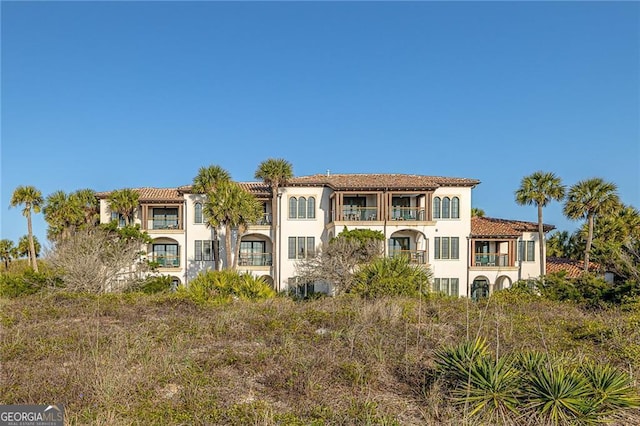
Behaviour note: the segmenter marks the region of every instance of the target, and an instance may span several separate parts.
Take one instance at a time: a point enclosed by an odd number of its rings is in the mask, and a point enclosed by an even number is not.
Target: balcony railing
[[[264,213],[263,216],[253,223],[253,225],[270,225],[272,224],[272,220],[271,215],[270,213]]]
[[[371,221],[378,220],[378,211],[377,207],[351,207],[347,206],[342,208],[342,215],[344,221]]]
[[[240,253],[238,264],[240,266],[272,266],[272,253]]]
[[[179,256],[167,254],[152,254],[151,259],[152,262],[157,263],[159,267],[180,267],[180,260]]]
[[[419,264],[426,264],[428,259],[426,250],[393,250],[389,252],[389,257],[393,258],[395,257],[404,256],[408,258],[410,263]]]
[[[393,206],[391,210],[391,220],[400,220],[421,221],[425,220],[425,209],[420,207],[397,207]]]
[[[180,223],[178,219],[152,218],[147,221],[147,229],[152,230],[162,230],[181,229]]]
[[[514,266],[509,264],[509,258],[508,254],[492,253],[476,253],[474,257],[474,266],[491,266],[489,267],[498,266]]]

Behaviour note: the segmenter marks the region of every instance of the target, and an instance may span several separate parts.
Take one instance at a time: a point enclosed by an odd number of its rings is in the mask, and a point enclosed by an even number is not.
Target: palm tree
[[[91,227],[95,226],[99,223],[100,211],[99,202],[94,190],[90,189],[81,189],[76,191],[71,195],[79,205],[83,213],[83,223],[81,226]]]
[[[232,234],[234,228],[238,228],[236,237],[236,246],[239,245],[240,235],[243,229],[246,229],[246,224],[254,221],[258,219],[262,213],[261,206],[253,196],[243,189],[239,184],[230,181],[228,182],[222,182],[217,185],[216,191],[210,193],[203,207],[203,212],[207,225],[211,227],[225,226],[225,234],[226,265],[228,270],[236,266],[238,262],[233,260],[233,248]]]
[[[215,191],[218,185],[230,182],[231,180],[231,174],[223,168],[217,165],[212,165],[205,167],[200,167],[198,173],[193,180],[192,189],[194,193],[203,194],[207,194],[207,198],[209,198],[211,193]],[[214,269],[218,270],[219,261],[218,236],[216,227],[212,227],[213,238],[214,244],[213,251],[214,265]]]
[[[14,252],[17,257],[22,257],[26,256],[31,257],[30,252],[30,239],[28,235],[24,235],[18,240],[18,244]],[[36,236],[33,236],[33,244],[34,248],[35,258],[39,257],[41,249],[41,246]]]
[[[47,196],[45,205],[43,209],[45,220],[49,225],[48,233],[48,238],[53,241],[58,238],[66,239],[70,233],[74,231],[82,212],[79,205],[71,195],[67,195],[64,191],[59,190]]]
[[[473,207],[471,210],[471,217],[484,217],[485,215],[485,211],[482,209]]]
[[[255,196],[242,188],[238,186],[240,190],[237,195],[238,201],[238,211],[240,214],[236,216],[233,224],[237,229],[235,245],[235,253],[233,267],[237,269],[240,252],[240,245],[241,239],[249,224],[254,223],[261,217],[263,212],[261,203],[257,200]]]
[[[5,271],[8,271],[9,266],[14,256],[15,249],[13,241],[6,239],[2,239],[0,242],[0,260],[4,262],[5,267]]]
[[[128,226],[134,217],[135,210],[137,209],[139,202],[139,193],[132,189],[127,188],[114,191],[109,195],[108,199],[111,211],[117,213],[123,217],[125,221],[125,226]]]
[[[564,214],[571,220],[587,219],[588,231],[584,256],[584,272],[588,271],[589,265],[589,256],[593,239],[594,225],[597,216],[614,211],[620,204],[619,198],[617,194],[617,187],[614,183],[606,182],[600,178],[593,178],[580,181],[569,189],[567,200],[564,207]]]
[[[546,255],[555,257],[568,258],[570,250],[569,243],[570,245],[570,235],[568,231],[556,231],[547,239],[546,244]]]
[[[24,205],[23,214],[27,219],[29,246],[29,256],[32,267],[36,273],[38,271],[38,267],[36,259],[36,253],[33,234],[32,223],[32,211],[38,214],[44,201],[41,192],[33,186],[18,186],[14,191],[10,203],[10,207],[15,207],[19,205]]]
[[[561,184],[561,179],[551,172],[547,172],[537,171],[531,175],[523,178],[520,187],[515,193],[516,202],[520,205],[536,205],[538,213],[538,229],[540,262],[540,276],[543,276],[545,272],[544,240],[543,209],[551,200],[561,201],[565,195],[565,186]]]
[[[277,238],[278,222],[278,189],[287,183],[287,181],[293,177],[293,168],[291,164],[284,159],[279,158],[277,159],[271,158],[260,163],[255,173],[255,178],[263,180],[265,184],[270,186],[272,193],[271,205],[273,218],[272,223],[273,259],[272,264],[273,270],[274,282],[279,290],[280,286],[277,266],[278,254]]]

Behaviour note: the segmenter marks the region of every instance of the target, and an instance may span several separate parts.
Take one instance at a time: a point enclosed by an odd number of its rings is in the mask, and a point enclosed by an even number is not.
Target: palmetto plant
[[[116,212],[124,218],[126,227],[133,221],[134,215],[139,203],[139,193],[131,188],[126,188],[119,190],[113,191],[108,198],[110,209],[112,212]]]
[[[622,372],[607,364],[597,364],[593,362],[587,362],[581,367],[581,372],[590,386],[590,393],[589,398],[590,406],[601,416],[611,416],[623,409],[637,408],[640,407],[640,397],[632,384],[629,376]]]
[[[349,292],[358,294],[364,297],[371,298],[386,296],[416,296],[428,292],[430,281],[432,274],[430,270],[416,264],[411,264],[407,256],[398,256],[391,258],[376,258],[371,262],[362,266],[355,275],[353,285]]]

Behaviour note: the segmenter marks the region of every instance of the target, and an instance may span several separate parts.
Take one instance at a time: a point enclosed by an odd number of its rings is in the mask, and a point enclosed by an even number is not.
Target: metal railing
[[[175,229],[181,229],[181,225],[178,219],[153,218],[147,221],[147,229],[152,230]]]
[[[391,220],[400,220],[421,221],[425,220],[425,209],[420,207],[395,207],[395,206],[391,208],[390,217]]]
[[[180,267],[180,260],[179,256],[175,255],[165,254],[151,254],[151,261],[158,264],[159,267]]]
[[[272,217],[271,213],[264,213],[262,217],[257,220],[253,223],[251,224],[256,225],[271,225],[272,223]]]
[[[272,266],[272,253],[240,253],[238,261],[238,266]]]
[[[509,264],[509,259],[508,254],[492,253],[476,253],[474,256],[474,266],[514,266]]]
[[[378,211],[377,207],[351,207],[347,206],[342,208],[342,216],[344,221],[369,221],[378,220]]]
[[[428,258],[427,254],[427,250],[391,250],[388,256],[392,258],[400,256],[404,256],[408,258],[410,263],[419,264],[426,264]]]

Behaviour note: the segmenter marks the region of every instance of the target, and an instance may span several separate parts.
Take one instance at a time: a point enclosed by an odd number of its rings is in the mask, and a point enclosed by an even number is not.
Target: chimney
[[[327,169],[326,174],[326,176],[330,176],[330,171],[331,170]]]

